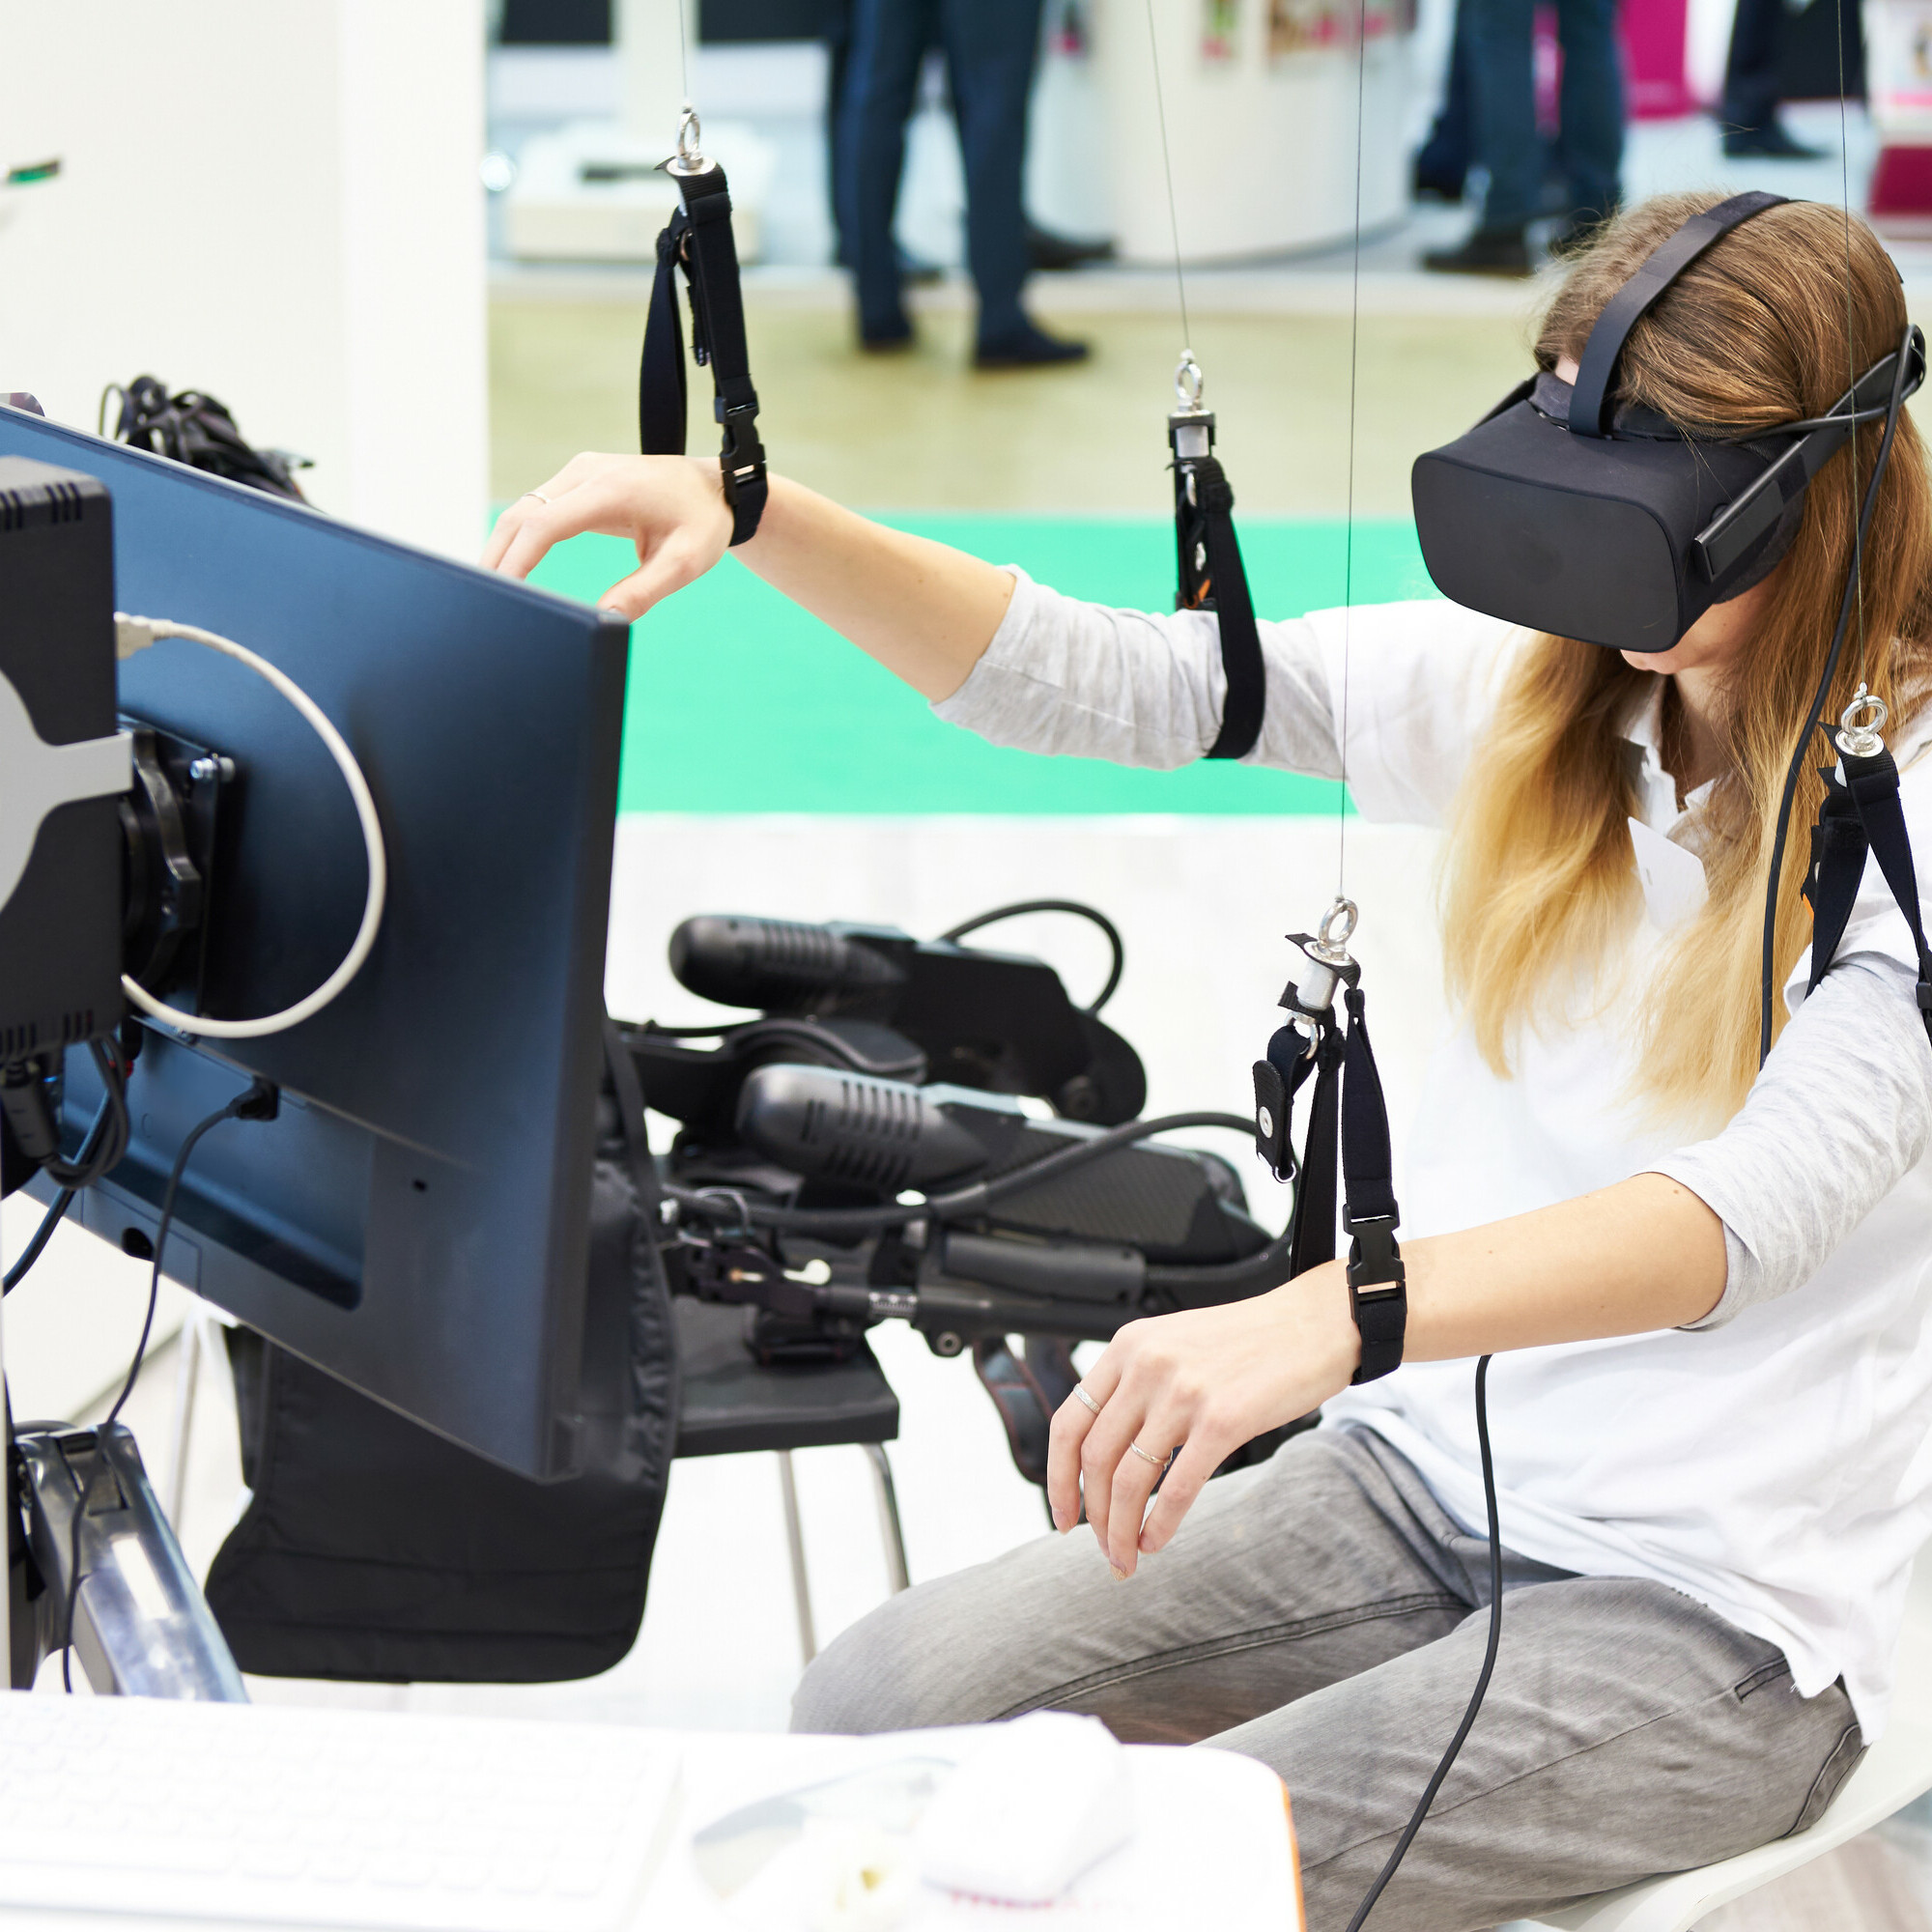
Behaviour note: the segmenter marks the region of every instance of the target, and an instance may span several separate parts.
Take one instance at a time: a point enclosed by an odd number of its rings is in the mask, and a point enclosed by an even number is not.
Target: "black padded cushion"
[[[868,1348],[845,1364],[761,1368],[744,1345],[745,1311],[678,1296],[673,1303],[682,1375],[682,1406],[673,1455],[685,1457],[889,1441],[898,1436],[898,1401]]]

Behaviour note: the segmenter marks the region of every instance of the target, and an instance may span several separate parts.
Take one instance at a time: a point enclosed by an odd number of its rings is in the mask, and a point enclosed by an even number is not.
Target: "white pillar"
[[[59,156],[58,179],[0,194],[0,389],[31,390],[56,418],[93,428],[101,386],[145,372],[219,396],[251,441],[287,447],[316,459],[303,480],[319,508],[409,541],[468,557],[479,548],[487,491],[486,280],[482,193],[483,0],[61,0],[61,6],[13,10],[0,75],[0,168]]]
[[[1236,10],[1233,39],[1210,48],[1204,7],[1188,0],[1095,0],[1093,33],[1109,130],[1105,164],[1114,198],[1113,232],[1123,262],[1166,267],[1175,255],[1160,129],[1164,113],[1181,255],[1188,264],[1232,261],[1332,244],[1352,235],[1357,217],[1367,233],[1400,219],[1406,206],[1410,37],[1389,0],[1337,0],[1280,15],[1253,2]],[[1353,23],[1365,16],[1371,32],[1359,71]],[[1157,94],[1149,12],[1161,65]],[[1357,92],[1363,107],[1357,184]]]

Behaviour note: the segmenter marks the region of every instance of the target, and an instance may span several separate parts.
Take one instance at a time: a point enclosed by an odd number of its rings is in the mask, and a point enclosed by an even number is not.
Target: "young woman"
[[[1340,1928],[1383,1861],[1462,1714],[1484,1652],[1490,1565],[1467,1358],[1498,1351],[1490,1386],[1508,1597],[1499,1664],[1478,1723],[1374,1921],[1390,1932],[1485,1927],[1650,1874],[1713,1861],[1810,1824],[1883,1725],[1909,1566],[1932,1528],[1932,1050],[1914,1002],[1914,945],[1873,867],[1831,974],[1808,999],[1802,877],[1820,780],[1802,785],[1777,899],[1778,1043],[1758,1071],[1759,923],[1781,780],[1826,654],[1878,434],[1822,469],[1760,579],[1707,613],[1667,654],[1631,658],[1425,601],[1266,625],[1267,722],[1252,761],[1334,778],[1343,771],[1365,816],[1447,827],[1442,929],[1457,1022],[1435,1057],[1403,1189],[1409,1311],[1403,1369],[1351,1388],[1359,1345],[1340,1264],[1318,1267],[1251,1301],[1131,1324],[1107,1348],[1054,1423],[1050,1497],[1061,1535],[897,1598],[837,1641],[806,1675],[794,1710],[803,1729],[862,1730],[996,1719],[1042,1707],[1096,1713],[1127,1739],[1212,1740],[1275,1766],[1293,1793],[1312,1928]],[[744,562],[917,687],[944,716],[1001,743],[1165,768],[1198,758],[1217,734],[1224,688],[1212,618],[1097,609],[778,483]],[[1902,336],[1900,279],[1873,235],[1829,207],[1789,204],[1746,221],[1679,279],[1630,337],[1619,392],[1690,430],[1742,432],[1818,415]],[[633,616],[717,562],[731,530],[712,465],[584,455],[504,515],[488,560],[521,576],[556,541],[587,528],[634,536],[640,564],[606,600]],[[1862,677],[1886,699],[1918,854],[1932,855],[1932,766],[1913,770],[1932,653],[1932,508],[1921,443],[1902,421],[1863,556],[1861,605],[1829,717]],[[1627,212],[1570,271],[1540,331],[1538,363],[1567,381],[1602,304],[1662,240],[1716,197],[1669,197]],[[1321,1405],[1325,1421],[1258,1468],[1207,1483],[1236,1445]],[[1179,1451],[1150,1511],[1160,1457]]]

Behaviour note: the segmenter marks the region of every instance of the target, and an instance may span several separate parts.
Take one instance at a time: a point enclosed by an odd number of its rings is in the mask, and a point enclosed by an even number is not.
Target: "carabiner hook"
[[[1866,758],[1878,756],[1887,750],[1881,731],[1889,718],[1888,706],[1861,682],[1841,716],[1835,741],[1840,752],[1848,755]],[[1869,711],[1874,714],[1867,723],[1855,723],[1861,711]]]
[[[1174,378],[1175,393],[1182,408],[1190,412],[1200,412],[1205,386],[1205,377],[1190,349],[1184,348]]]
[[[704,172],[709,165],[701,150],[701,126],[699,118],[692,103],[688,100],[682,104],[676,139],[676,153],[670,166],[672,172],[689,176]]]

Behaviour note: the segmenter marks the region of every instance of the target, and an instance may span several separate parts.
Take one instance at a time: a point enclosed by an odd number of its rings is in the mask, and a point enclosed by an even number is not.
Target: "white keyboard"
[[[669,1840],[678,1760],[675,1742],[625,1727],[435,1718],[350,1710],[0,1692],[0,1907],[61,1907],[84,1912],[422,1932],[616,1932],[633,1924],[644,1885]]]

